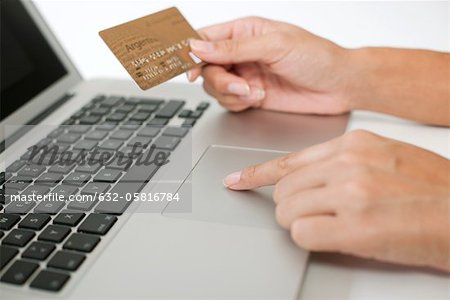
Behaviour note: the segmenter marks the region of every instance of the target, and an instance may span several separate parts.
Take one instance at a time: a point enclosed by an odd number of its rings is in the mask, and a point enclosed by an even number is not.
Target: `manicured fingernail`
[[[230,83],[227,88],[229,93],[235,94],[241,96],[248,96],[250,93],[250,89],[249,85],[244,83],[240,83],[234,82],[235,83]]]
[[[191,49],[196,51],[203,52],[212,52],[214,49],[214,47],[212,43],[206,41],[191,39],[189,41]]]
[[[263,100],[265,97],[265,90],[258,87],[251,87],[250,90],[250,94],[246,96],[241,97],[242,100],[249,101],[251,102]]]
[[[236,184],[240,181],[241,173],[241,171],[240,171],[229,174],[225,177],[223,181],[224,186],[228,187],[232,186]]]

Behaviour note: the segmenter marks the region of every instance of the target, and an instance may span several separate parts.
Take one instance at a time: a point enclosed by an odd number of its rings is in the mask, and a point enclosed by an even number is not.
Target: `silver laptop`
[[[32,3],[28,1],[1,0],[1,131],[2,151],[0,155],[0,298],[5,299],[112,299],[154,298],[175,299],[294,299],[298,297],[307,264],[307,252],[296,247],[290,239],[289,234],[276,225],[270,187],[246,192],[232,192],[222,186],[223,177],[250,164],[261,162],[327,140],[343,133],[347,123],[347,116],[333,117],[305,116],[255,110],[231,114],[219,106],[196,85],[167,83],[145,92],[141,91],[132,81],[104,79],[84,81],[59,44]],[[104,154],[110,158],[107,164],[97,156]],[[73,153],[72,159],[62,157]]]

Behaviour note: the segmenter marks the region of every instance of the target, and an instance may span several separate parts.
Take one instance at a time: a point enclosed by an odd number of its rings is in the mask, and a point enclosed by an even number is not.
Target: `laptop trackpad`
[[[223,186],[222,181],[227,174],[240,170],[249,165],[259,163],[273,159],[283,154],[279,152],[220,146],[211,146],[205,152],[189,176],[179,189],[179,200],[170,202],[164,210],[162,215],[166,216],[203,221],[281,230],[274,217],[275,206],[272,199],[273,187],[265,187],[250,191],[231,191]]]

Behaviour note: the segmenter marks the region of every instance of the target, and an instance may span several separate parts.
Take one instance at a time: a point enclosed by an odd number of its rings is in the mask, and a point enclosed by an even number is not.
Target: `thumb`
[[[203,61],[215,64],[234,64],[248,62],[253,62],[257,61],[265,63],[270,63],[275,61],[280,57],[282,45],[274,42],[272,34],[260,35],[262,36],[251,37],[244,39],[231,39],[216,41],[208,41],[192,39],[190,42],[191,51]]]

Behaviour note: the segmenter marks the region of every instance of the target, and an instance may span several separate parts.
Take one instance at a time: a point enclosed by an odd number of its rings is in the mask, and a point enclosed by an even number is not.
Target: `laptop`
[[[256,110],[239,113],[231,113],[222,108],[197,85],[168,82],[147,91],[141,91],[131,80],[99,79],[84,81],[31,1],[1,0],[1,84],[0,227],[0,295],[2,299],[124,299],[147,298],[184,299],[298,299],[307,264],[308,253],[294,245],[287,231],[280,228],[275,221],[271,187],[244,192],[232,192],[222,185],[223,176],[251,164],[262,162],[330,139],[344,133],[348,116],[327,117],[298,115]],[[97,156],[104,154],[112,159],[106,164]],[[77,154],[75,159],[63,158],[66,154]]]

